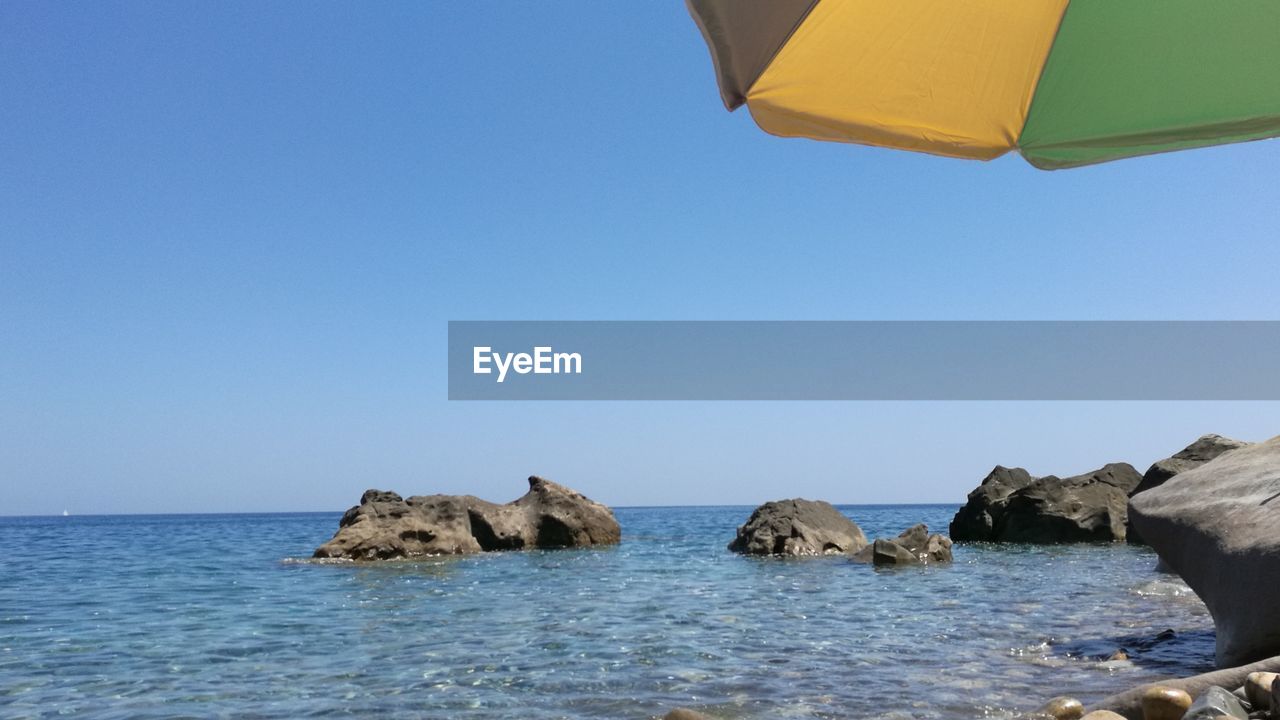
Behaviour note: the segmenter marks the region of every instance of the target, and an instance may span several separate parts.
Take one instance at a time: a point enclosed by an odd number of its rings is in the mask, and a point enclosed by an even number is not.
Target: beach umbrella
[[[1037,168],[1056,169],[1154,153],[1280,136],[1280,0],[685,0],[709,47],[723,101],[730,111],[745,104],[759,127],[774,135],[874,145],[965,158],[990,159],[1016,149]]]

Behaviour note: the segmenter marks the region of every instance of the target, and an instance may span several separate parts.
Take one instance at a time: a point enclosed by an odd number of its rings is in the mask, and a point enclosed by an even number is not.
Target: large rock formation
[[[1005,504],[1011,494],[1026,487],[1037,479],[1021,468],[1008,468],[998,465],[984,479],[978,487],[969,493],[966,504],[959,509],[950,524],[949,532],[952,540],[971,541],[993,540],[997,534],[996,527],[997,518],[1003,518]]]
[[[929,534],[927,526],[922,523],[908,528],[895,539],[877,539],[873,543],[854,554],[854,559],[863,562],[870,562],[877,566],[892,565],[914,565],[952,562],[952,540],[939,534]]]
[[[728,546],[731,551],[745,554],[802,556],[856,553],[868,545],[867,538],[857,524],[826,502],[797,499],[767,502],[756,509],[745,524],[738,529],[736,537]]]
[[[1265,442],[1232,450],[1199,467],[1177,474],[1158,487],[1136,494],[1131,501],[1133,523],[1167,566],[1180,575],[1204,601],[1215,621],[1219,665],[1237,665],[1280,653],[1280,436]]]
[[[609,508],[554,482],[535,476],[529,478],[529,492],[514,502],[499,505],[470,496],[416,496],[405,499],[391,491],[366,490],[359,505],[345,512],[336,535],[317,549],[313,557],[361,560],[382,560],[512,549],[576,547],[618,543],[621,529]]]
[[[1005,542],[1046,543],[1125,541],[1128,496],[1142,479],[1136,470],[1126,463],[1113,463],[1091,472],[1066,478],[1051,476],[1033,478],[1020,468],[1009,469],[998,466],[969,497],[968,503],[957,512],[949,532],[953,540]]]
[[[1147,470],[1138,486],[1132,491],[1131,496],[1157,487],[1178,474],[1198,467],[1228,452],[1252,444],[1214,434],[1209,434],[1201,437],[1187,447],[1170,457],[1156,462]],[[1130,521],[1127,528],[1129,542],[1143,542]]]
[[[1233,439],[1214,434],[1208,434],[1199,438],[1190,445],[1172,456],[1153,463],[1143,476],[1142,480],[1132,493],[1136,494],[1157,487],[1178,474],[1198,467],[1230,451],[1251,445],[1252,443]]]

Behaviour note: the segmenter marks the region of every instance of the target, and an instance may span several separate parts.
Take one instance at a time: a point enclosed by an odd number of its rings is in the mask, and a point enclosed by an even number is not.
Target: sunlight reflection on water
[[[1010,717],[1057,693],[1091,699],[1159,677],[1201,671],[1213,665],[1212,625],[1202,604],[1175,578],[1156,574],[1150,550],[1128,546],[1026,547],[957,546],[955,566],[886,572],[833,557],[799,561],[737,557],[724,548],[751,508],[620,508],[625,540],[619,548],[513,553],[379,565],[297,563],[335,530],[339,514],[29,518],[0,519],[16,553],[5,553],[0,591],[0,718],[43,717],[67,713],[106,718],[216,717],[647,718],[681,705],[732,718],[935,718]],[[845,507],[870,536],[891,535],[920,520],[944,532],[954,506]],[[1120,646],[1130,650],[1130,661],[1100,661]],[[1176,638],[1152,645],[1150,640],[1168,627]]]

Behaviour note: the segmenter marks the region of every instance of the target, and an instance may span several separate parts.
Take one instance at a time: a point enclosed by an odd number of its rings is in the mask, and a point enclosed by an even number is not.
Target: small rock
[[[1084,707],[1081,701],[1071,697],[1061,696],[1050,699],[1036,714],[1057,720],[1080,720],[1084,715]]]
[[[1153,686],[1145,692],[1142,699],[1142,707],[1144,720],[1181,720],[1192,704],[1192,697],[1184,690],[1161,686]]]
[[[1126,661],[1130,659],[1130,656],[1124,648],[1120,648],[1105,659],[1109,662],[1114,661]]]
[[[1217,686],[1211,686],[1189,707],[1186,713],[1182,716],[1183,720],[1214,720],[1220,716],[1224,716],[1238,720],[1248,720],[1248,713],[1240,701],[1225,689]]]
[[[936,534],[930,535],[926,524],[918,524],[906,530],[894,539],[878,539],[872,544],[855,553],[853,557],[856,561],[871,562],[877,566],[890,565],[914,565],[951,562],[953,558],[951,538]]]
[[[1254,672],[1247,676],[1244,687],[1246,697],[1255,709],[1270,709],[1274,711],[1273,694],[1277,673],[1269,672]]]
[[[930,535],[922,551],[923,555],[927,558],[926,562],[952,562],[953,558],[953,543],[950,538],[939,534]]]
[[[1082,720],[1126,720],[1123,715],[1107,710],[1096,710],[1083,716]]]
[[[894,541],[885,539],[878,539],[873,542],[871,557],[872,563],[877,566],[888,565],[917,565],[921,562],[919,558],[907,548]]]

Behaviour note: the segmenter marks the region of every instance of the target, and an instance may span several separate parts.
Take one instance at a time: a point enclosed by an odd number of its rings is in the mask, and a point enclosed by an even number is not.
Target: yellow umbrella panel
[[[1280,2],[1249,0],[892,0],[686,0],[710,48],[724,102],[731,110],[745,103],[761,128],[776,135],[876,145],[964,158],[990,159],[1016,148],[1038,168],[1068,167],[1154,152],[1280,135]]]

